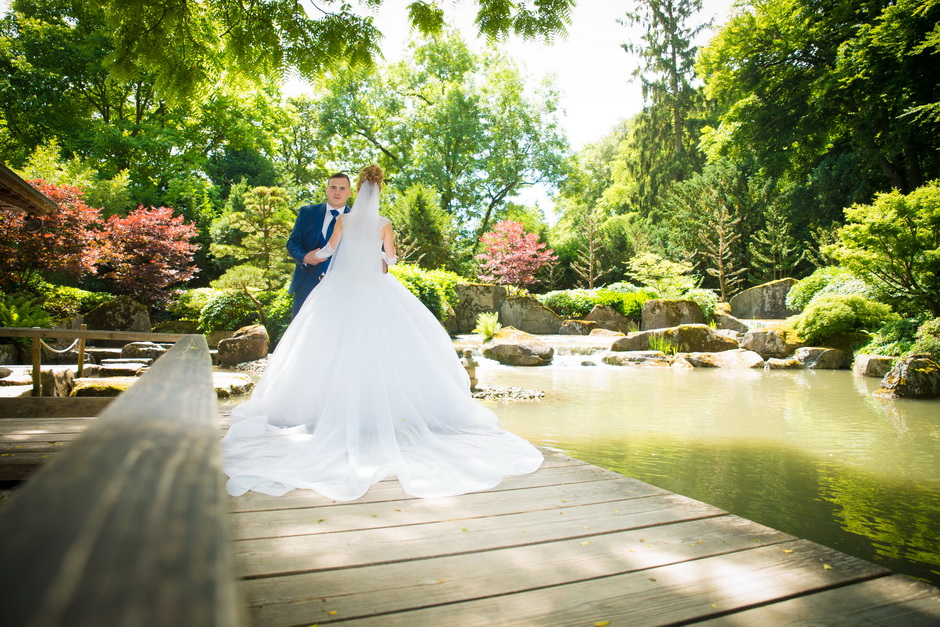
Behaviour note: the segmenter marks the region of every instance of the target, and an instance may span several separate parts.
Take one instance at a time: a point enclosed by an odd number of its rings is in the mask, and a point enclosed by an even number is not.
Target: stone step
[[[153,362],[153,358],[145,357],[138,358],[115,358],[103,359],[99,361],[99,364],[103,366],[109,366],[137,364],[142,366],[147,365],[151,365]]]

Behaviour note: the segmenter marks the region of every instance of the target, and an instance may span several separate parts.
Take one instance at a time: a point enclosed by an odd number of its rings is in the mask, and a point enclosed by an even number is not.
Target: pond
[[[486,402],[499,416],[502,426],[537,444],[554,448],[577,458],[714,505],[738,515],[940,585],[940,401],[886,400],[871,396],[880,381],[853,376],[849,371],[678,370],[646,367],[582,366],[580,356],[568,355],[555,360],[561,365],[538,368],[511,368],[483,359],[477,373],[482,384],[541,389],[546,393],[542,400],[510,403]]]

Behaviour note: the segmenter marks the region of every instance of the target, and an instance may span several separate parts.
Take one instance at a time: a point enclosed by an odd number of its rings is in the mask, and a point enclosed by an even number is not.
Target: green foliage
[[[649,291],[622,291],[627,284],[619,284],[618,289],[600,288],[593,290],[578,289],[555,291],[536,296],[541,303],[563,318],[576,319],[584,318],[597,305],[609,306],[626,317],[636,320],[640,319],[642,311],[643,304],[654,296]]]
[[[177,319],[184,320],[199,321],[201,310],[214,298],[222,294],[223,292],[214,288],[205,287],[186,290],[180,290],[170,302],[167,308],[168,312]]]
[[[536,296],[537,300],[563,318],[576,319],[584,318],[593,308],[595,299],[594,293],[589,290],[575,289],[554,291]]]
[[[813,300],[802,313],[793,319],[793,327],[803,341],[811,344],[817,343],[834,334],[853,331],[872,331],[878,329],[887,322],[897,318],[888,305],[876,302],[857,295],[826,295]]]
[[[847,268],[899,301],[903,308],[916,314],[926,310],[935,316],[940,314],[940,241],[940,178],[905,195],[897,191],[877,195],[871,205],[855,205],[846,210],[847,223],[838,231],[840,243],[826,248]]]
[[[799,311],[804,309],[818,296],[829,294],[856,294],[872,299],[875,295],[874,288],[845,268],[837,266],[823,266],[814,271],[811,275],[800,280],[792,286],[786,297],[786,305],[790,310]]]
[[[649,337],[648,342],[648,349],[654,351],[659,351],[667,355],[673,355],[679,352],[679,345],[664,337],[654,335]]]
[[[776,207],[771,207],[766,214],[766,221],[763,228],[755,233],[748,247],[750,253],[751,277],[755,284],[782,279],[793,275],[793,271],[802,258],[800,243],[792,236],[792,225]]]
[[[389,272],[394,276],[426,306],[439,321],[444,321],[452,311],[456,300],[456,293],[454,289],[456,275],[445,271],[427,272],[417,266],[406,264],[396,264],[390,268]]]
[[[628,265],[631,276],[642,285],[650,288],[661,298],[672,299],[681,298],[683,294],[698,287],[699,280],[691,274],[693,268],[691,264],[684,262],[676,262],[665,259],[653,253],[644,253],[631,259]]]
[[[202,331],[207,332],[222,330],[236,330],[241,327],[254,323],[258,321],[258,313],[254,302],[244,291],[221,291],[212,297],[202,309],[199,316],[199,327]]]
[[[912,318],[901,318],[887,322],[871,335],[870,340],[866,345],[857,349],[856,353],[872,354],[897,357],[908,353],[914,343],[920,321]]]
[[[397,200],[387,213],[392,222],[396,235],[396,247],[399,257],[429,270],[443,267],[449,262],[451,242],[454,235],[451,216],[441,208],[435,189],[416,184],[408,188]]]
[[[273,345],[279,342],[292,319],[292,296],[286,288],[272,292],[261,292],[256,298],[263,304],[265,325],[267,331]]]
[[[59,319],[73,318],[77,316],[88,312],[103,304],[110,302],[115,298],[112,294],[105,292],[93,292],[74,287],[44,283],[40,288],[43,300],[42,307],[53,317]]]
[[[713,318],[716,309],[719,302],[719,297],[713,290],[700,288],[696,288],[688,291],[682,295],[682,299],[694,301],[699,306],[707,320]]]
[[[916,354],[925,353],[931,355],[932,359],[940,364],[940,317],[925,321],[917,331],[916,335],[916,339],[910,349],[910,354]]]
[[[499,314],[496,312],[483,312],[478,315],[476,327],[474,328],[473,333],[480,334],[484,342],[488,342],[498,333],[502,326],[498,320]]]
[[[0,292],[0,327],[41,327],[46,328],[54,326],[54,322],[50,315],[40,307],[36,300],[26,295],[7,295]],[[25,349],[31,344],[29,338],[12,338],[13,343]]]

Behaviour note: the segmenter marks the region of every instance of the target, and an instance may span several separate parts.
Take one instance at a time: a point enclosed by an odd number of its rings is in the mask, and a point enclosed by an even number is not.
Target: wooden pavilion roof
[[[11,208],[39,216],[47,215],[57,211],[57,206],[54,202],[34,188],[14,172],[0,162],[0,208]]]

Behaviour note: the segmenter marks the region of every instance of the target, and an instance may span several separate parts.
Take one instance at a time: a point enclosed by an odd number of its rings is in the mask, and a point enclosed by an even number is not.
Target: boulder
[[[810,369],[839,369],[848,368],[850,361],[850,355],[838,349],[823,347],[801,347],[796,350],[794,357],[803,364],[804,367]]]
[[[765,359],[786,357],[803,345],[796,339],[795,335],[780,327],[774,326],[769,326],[747,332],[741,342],[741,347],[755,352]]]
[[[791,277],[767,283],[742,291],[731,298],[730,303],[733,316],[742,319],[782,319],[798,313],[787,308],[785,302],[786,296],[790,289],[797,281]]]
[[[13,372],[10,368],[0,367],[0,379],[10,376]]]
[[[88,329],[97,330],[108,330],[142,332],[152,332],[151,323],[147,309],[141,304],[126,296],[120,296],[112,301],[101,305],[82,317]]]
[[[483,284],[467,283],[458,283],[455,287],[458,303],[455,309],[454,324],[458,333],[471,333],[477,324],[477,316],[482,313],[500,312],[503,304],[506,299],[506,289],[500,286]]]
[[[195,334],[199,333],[199,325],[198,321],[188,320],[172,320],[157,323],[153,325],[153,332],[158,333],[185,334]]]
[[[530,334],[558,334],[563,320],[554,312],[540,303],[537,299],[531,296],[506,298],[500,309],[500,321],[504,326],[513,327]]]
[[[232,397],[245,395],[252,391],[254,387],[254,383],[249,375],[244,373],[220,372],[214,372],[212,376],[214,388],[219,399],[227,399]]]
[[[756,353],[743,349],[735,349],[718,352],[706,352],[684,353],[677,354],[677,358],[681,357],[692,366],[699,368],[707,367],[737,369],[760,368],[764,367],[764,359]]]
[[[740,320],[729,313],[719,311],[715,311],[714,318],[717,328],[734,331],[740,333],[747,333],[749,329],[747,325]]]
[[[674,355],[671,365],[672,369],[683,370],[692,370],[696,367],[691,363],[681,354]]]
[[[151,342],[134,342],[125,345],[121,351],[121,359],[155,359],[164,354],[168,349],[158,344]]]
[[[625,336],[625,333],[602,328],[593,328],[589,334],[590,336],[601,337],[621,337]]]
[[[595,321],[579,320],[564,320],[558,332],[563,335],[590,335],[595,330],[597,330],[597,324]]]
[[[940,397],[940,365],[928,354],[916,354],[900,359],[882,380],[881,387],[874,395],[889,398],[935,398]]]
[[[738,349],[739,345],[736,341],[723,335],[703,324],[692,324],[675,327],[636,332],[615,340],[611,347],[611,351],[626,351],[649,350],[649,340],[654,337],[666,340],[677,346],[681,352],[718,352]]]
[[[75,397],[116,397],[140,379],[135,376],[130,377],[90,378],[78,378],[74,380],[74,387],[71,392],[70,396]]]
[[[244,327],[236,331],[233,337],[221,340],[218,347],[218,357],[221,365],[231,365],[258,360],[268,355],[270,341],[267,331],[263,325],[257,324]]]
[[[13,364],[17,363],[18,353],[17,347],[13,344],[0,344],[0,364],[5,365]]]
[[[72,368],[61,368],[55,369],[40,369],[40,378],[43,396],[50,397],[69,397],[74,386],[75,377]]]
[[[116,364],[97,366],[97,376],[105,378],[110,377],[139,376],[141,372],[148,365],[138,362],[132,362],[130,363]],[[86,371],[86,376],[91,376]]]
[[[224,339],[228,339],[234,336],[236,332],[227,330],[223,331],[219,330],[220,331],[211,331],[206,336],[208,346],[213,349],[218,348],[219,342]]]
[[[677,300],[653,299],[645,302],[642,309],[641,330],[656,329],[674,327],[687,324],[705,324],[706,320],[704,315],[698,304],[690,300]]]
[[[803,369],[804,367],[803,363],[794,357],[784,358],[785,359],[771,357],[765,361],[765,369],[772,370],[797,369]]]
[[[857,376],[862,376],[882,378],[890,371],[894,360],[894,357],[866,354],[861,354],[857,356],[853,365],[853,373]]]
[[[622,366],[638,366],[669,367],[673,360],[660,351],[653,351],[639,350],[618,353],[610,352],[603,357],[603,362],[609,365]]]
[[[534,336],[511,327],[504,327],[488,342],[482,345],[482,353],[484,357],[495,360],[504,365],[521,366],[541,366],[550,364],[554,354],[554,349]]]
[[[591,312],[583,319],[596,322],[597,326],[603,329],[620,332],[626,334],[636,329],[636,323],[609,306],[603,305],[595,305]]]

